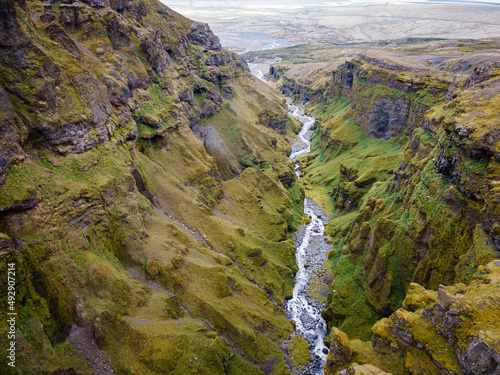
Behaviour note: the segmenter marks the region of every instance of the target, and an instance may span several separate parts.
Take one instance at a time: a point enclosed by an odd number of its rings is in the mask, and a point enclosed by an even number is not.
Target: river
[[[304,202],[304,214],[310,218],[310,222],[302,226],[295,234],[296,260],[299,270],[296,275],[292,298],[286,302],[287,319],[295,321],[295,329],[308,341],[311,352],[312,360],[303,371],[302,374],[308,374],[323,375],[328,349],[324,344],[324,339],[327,334],[327,325],[321,314],[321,310],[325,307],[324,303],[318,301],[307,295],[307,291],[310,286],[310,281],[314,274],[321,270],[327,259],[326,253],[330,247],[327,242],[327,238],[324,234],[325,225],[328,221],[328,216],[306,195]],[[300,107],[287,101],[289,115],[298,118],[303,125],[298,135],[298,139],[292,143],[292,151],[290,158],[295,161],[300,156],[310,152],[310,143],[312,131],[315,121],[314,117],[306,115]],[[257,78],[264,79],[261,69],[255,69],[255,64],[248,65]],[[298,179],[301,173],[298,163],[295,163],[295,169]]]
[[[265,77],[264,69],[262,66],[262,64],[254,63],[247,62],[247,66],[248,65],[250,70],[254,76],[265,82],[267,82],[267,80]],[[267,70],[269,69],[268,67]]]

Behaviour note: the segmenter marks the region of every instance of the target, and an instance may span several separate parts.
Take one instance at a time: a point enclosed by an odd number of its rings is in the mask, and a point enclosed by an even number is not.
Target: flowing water
[[[287,317],[295,322],[295,328],[309,343],[313,360],[312,365],[303,372],[307,374],[323,374],[323,367],[326,361],[328,349],[324,344],[324,339],[327,334],[327,325],[321,315],[321,310],[325,307],[323,303],[315,300],[307,295],[307,290],[310,285],[310,279],[314,272],[320,269],[322,265],[327,259],[326,253],[329,247],[324,236],[325,223],[327,222],[327,217],[317,205],[306,196],[304,202],[304,214],[310,218],[310,222],[302,227],[296,234],[296,260],[299,270],[295,277],[295,285],[293,291],[293,297],[286,304]],[[303,124],[298,136],[298,140],[292,143],[292,153],[289,157],[294,161],[300,156],[310,152],[310,140],[315,118],[306,115],[298,106],[288,103],[289,115],[297,117]],[[300,178],[299,164],[296,162],[296,174]]]
[[[252,63],[248,62],[247,65],[248,65],[250,70],[254,76],[265,82],[267,82],[267,80],[265,77],[261,64]]]
[[[304,202],[304,214],[310,217],[310,222],[299,229],[295,234],[296,250],[296,260],[299,270],[296,275],[292,298],[286,302],[286,311],[288,319],[295,321],[295,329],[308,341],[312,357],[312,362],[308,364],[301,374],[306,375],[323,375],[328,349],[324,344],[324,339],[327,334],[327,325],[321,314],[321,310],[325,307],[324,303],[317,301],[306,294],[310,284],[310,280],[313,273],[320,271],[327,258],[326,254],[330,247],[327,243],[324,231],[328,218],[320,208],[310,199],[306,196]],[[292,143],[292,151],[290,158],[295,161],[300,156],[310,152],[310,143],[312,131],[315,121],[314,117],[306,115],[300,107],[287,101],[289,115],[298,118],[303,125],[298,135],[298,140]],[[265,78],[257,64],[248,64],[251,71],[257,78],[265,81]],[[300,179],[299,163],[295,163],[295,172]]]

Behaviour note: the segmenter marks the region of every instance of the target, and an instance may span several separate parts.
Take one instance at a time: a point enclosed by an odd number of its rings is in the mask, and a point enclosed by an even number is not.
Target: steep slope
[[[276,95],[253,78],[236,56],[223,50],[207,25],[190,21],[154,0],[128,1],[91,1],[75,2],[8,1],[0,3],[0,122],[0,242],[2,275],[13,262],[16,268],[17,356],[15,368],[9,368],[2,356],[0,366],[15,374],[111,373],[158,374],[163,373],[250,374],[291,372],[284,359],[288,351],[279,347],[294,329],[283,311],[284,298],[292,292],[295,265],[293,240],[288,233],[296,224],[301,192],[288,156],[291,146],[282,138],[287,123],[286,108]],[[0,325],[2,341],[8,339],[5,319]],[[7,299],[1,298],[0,309],[7,312]],[[2,278],[2,291],[7,289],[7,281]]]
[[[335,353],[334,340],[346,341],[348,336],[366,341],[372,338],[374,349],[379,351],[378,336],[392,349],[381,349],[384,354],[399,353],[375,363],[366,358],[359,363],[378,365],[383,370],[400,374],[415,373],[487,373],[498,366],[497,350],[487,365],[471,370],[466,367],[478,359],[462,360],[465,348],[480,336],[477,331],[469,331],[457,341],[449,338],[433,320],[437,328],[414,322],[409,323],[431,335],[445,338],[452,349],[455,365],[445,366],[436,356],[442,355],[445,347],[426,350],[417,345],[419,341],[411,341],[413,360],[406,356],[407,364],[394,369],[390,364],[401,360],[399,349],[410,354],[407,344],[384,335],[384,327],[393,334],[399,329],[381,318],[391,316],[389,322],[399,322],[399,310],[412,282],[436,291],[441,284],[450,285],[469,282],[479,267],[498,257],[498,182],[500,178],[498,123],[499,76],[498,53],[474,54],[469,59],[478,65],[464,63],[468,57],[450,59],[438,66],[379,53],[362,54],[326,73],[314,72],[319,81],[287,73],[300,70],[283,64],[270,70],[283,91],[295,96],[297,100],[310,101],[310,110],[317,115],[319,124],[313,136],[313,152],[300,161],[305,169],[306,188],[314,198],[333,213],[328,230],[335,248],[329,254],[331,268],[334,276],[324,316],[334,329],[332,336],[332,357]],[[346,354],[332,360],[330,374],[345,369],[356,355]],[[463,329],[482,322],[473,319],[472,323],[463,319],[457,324]],[[498,299],[492,294],[492,314],[498,315]],[[430,362],[435,364],[425,369],[414,364],[419,361]],[[497,323],[492,323],[492,340],[497,340]],[[350,371],[364,374],[369,367]],[[479,303],[471,309],[475,315],[480,307]]]

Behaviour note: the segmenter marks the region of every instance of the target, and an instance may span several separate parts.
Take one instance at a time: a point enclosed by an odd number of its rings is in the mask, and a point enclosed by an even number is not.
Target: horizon
[[[372,0],[368,1],[348,0],[335,1],[323,0],[317,0],[305,3],[301,0],[290,0],[285,3],[279,0],[262,1],[254,1],[250,3],[246,1],[238,0],[175,0],[171,1],[163,0],[159,1],[177,11],[181,12],[187,9],[174,9],[181,6],[193,8],[218,6],[233,7],[237,7],[243,9],[266,8],[277,9],[275,8],[294,9],[321,7],[327,8],[332,7],[361,6],[390,5],[411,5],[420,4],[424,5],[451,4],[473,5],[492,6],[500,6],[500,0],[481,1],[469,0]]]
[[[191,19],[207,23],[220,40],[223,46],[237,53],[286,47],[299,43],[360,43],[411,38],[473,39],[500,37],[500,0],[490,1],[455,0],[377,0],[369,1],[347,0],[340,1],[316,0],[307,3],[297,0],[281,1],[277,0],[246,2],[239,0],[163,0],[169,7]]]

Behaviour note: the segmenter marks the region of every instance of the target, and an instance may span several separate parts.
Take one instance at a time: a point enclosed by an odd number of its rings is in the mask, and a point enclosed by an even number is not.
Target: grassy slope
[[[285,118],[284,106],[270,90],[266,91],[233,60],[219,67],[199,64],[199,60],[215,53],[182,40],[192,22],[168,10],[172,16],[157,13],[163,6],[148,0],[138,22],[130,9],[122,16],[142,25],[138,32],[150,35],[149,25],[159,26],[162,43],[174,52],[165,71],[150,66],[151,60],[133,33],[130,48],[113,48],[113,36],[106,34],[108,17],[117,17],[118,24],[129,24],[113,11],[108,15],[82,4],[79,13],[88,17],[87,32],[66,30],[64,35],[90,51],[74,56],[52,39],[39,19],[31,18],[27,10],[16,8],[22,31],[29,47],[26,57],[29,65],[24,70],[2,65],[2,83],[15,107],[15,118],[25,137],[22,146],[30,154],[11,164],[0,192],[2,241],[20,240],[24,245],[2,259],[2,267],[14,260],[18,271],[17,310],[19,314],[19,366],[12,373],[51,373],[72,368],[78,374],[91,373],[83,357],[63,340],[71,322],[94,329],[98,346],[107,352],[117,373],[152,374],[157,373],[260,374],[266,362],[273,373],[289,373],[280,345],[294,329],[283,311],[284,298],[291,293],[295,268],[293,241],[288,236],[297,221],[297,187],[286,190],[294,179],[293,168],[287,156],[291,148],[279,134],[260,124],[260,106]],[[110,74],[124,89],[128,72],[147,82],[145,87],[134,89],[126,107],[115,106],[106,126],[111,135],[107,143],[92,147],[86,152],[61,155],[61,150],[30,134],[38,126],[64,127],[83,113],[92,116],[88,95],[101,88],[97,83],[86,92],[72,89],[73,75],[86,70],[97,81]],[[190,120],[207,109],[200,124],[216,126],[231,153],[224,159],[211,157],[190,128]],[[32,76],[49,62],[61,69],[57,83],[57,108],[54,114],[37,97],[45,82]],[[235,98],[222,100],[220,111],[211,98],[223,85],[231,87]],[[241,174],[220,176],[224,163],[239,166]],[[18,211],[12,208],[34,195],[36,207]],[[43,13],[42,2],[29,2],[29,10]],[[179,99],[192,92],[196,106]],[[131,130],[139,131],[136,142],[126,139]],[[59,20],[61,8],[55,4],[54,11]],[[25,94],[20,100],[16,86]],[[98,54],[104,43],[107,53]],[[219,52],[219,57],[228,57],[227,52]],[[159,122],[159,129],[147,124]],[[208,80],[215,75],[216,83]]]

